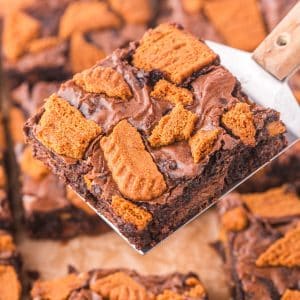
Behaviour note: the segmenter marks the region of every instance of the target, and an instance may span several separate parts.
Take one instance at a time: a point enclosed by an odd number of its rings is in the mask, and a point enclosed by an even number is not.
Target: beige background
[[[186,272],[192,271],[198,273],[207,289],[209,296],[211,300],[222,300],[229,299],[228,289],[226,288],[225,275],[223,271],[221,259],[217,256],[215,252],[208,244],[215,240],[218,234],[218,230],[216,214],[214,210],[210,210],[191,223],[182,228],[161,244],[144,256],[137,253],[124,241],[115,233],[111,232],[98,237],[84,237],[76,238],[68,242],[36,241],[30,240],[22,233],[18,238],[19,248],[23,257],[24,265],[24,269],[35,270],[40,272],[42,278],[52,278],[66,274],[68,265],[73,265],[79,270],[83,271],[98,267],[101,268],[124,267],[131,268],[136,270],[143,274],[164,274],[175,271]]]

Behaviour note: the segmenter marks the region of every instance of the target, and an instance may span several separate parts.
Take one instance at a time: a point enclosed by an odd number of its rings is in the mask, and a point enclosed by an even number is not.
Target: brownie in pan
[[[18,9],[11,10],[5,15],[3,25],[3,37],[2,52],[4,72],[10,81],[10,85],[15,85],[24,80],[32,82],[43,80],[64,80],[73,74],[93,65],[97,60],[101,59],[118,47],[125,45],[130,41],[141,37],[147,26],[151,22],[154,15],[154,3],[150,0],[130,0],[125,2],[120,0],[99,1],[95,0],[39,0]]]
[[[219,64],[219,57],[201,41],[177,25],[163,24],[153,30],[149,30],[139,42],[133,43],[127,48],[119,49],[95,66],[78,74],[61,86],[59,90],[47,99],[43,107],[26,123],[25,132],[29,142],[33,145],[35,156],[47,164],[51,170],[64,180],[139,249],[144,250],[149,249],[190,219],[216,201],[219,196],[286,146],[285,128],[279,119],[279,114],[273,110],[261,107],[253,103],[242,93],[240,84],[232,74]]]
[[[125,269],[113,269],[109,270],[101,269],[96,269],[89,272],[79,273],[73,273],[61,278],[45,281],[39,280],[35,282],[31,291],[31,300],[54,299],[67,299],[72,300],[93,299],[97,300],[108,299],[123,300],[127,299],[134,300],[207,300],[208,298],[201,282],[196,274],[190,273],[184,274],[178,273],[174,273],[164,276],[143,276],[134,271]]]
[[[3,120],[2,114],[0,114],[0,229],[11,230],[13,229],[13,220],[12,209],[8,192],[7,169],[6,170],[7,160],[7,146]]]
[[[261,300],[277,300],[299,299],[300,290],[300,204],[299,189],[292,185],[286,185],[258,193],[244,194],[232,193],[218,204],[221,223],[220,245],[219,249],[223,252],[226,268],[231,286],[234,299]]]
[[[285,183],[289,183],[300,184],[300,142],[298,142],[290,148],[285,152],[273,161],[266,167],[262,169],[249,179],[243,184],[239,188],[239,192],[245,193],[246,192],[259,192],[264,191],[272,187],[276,187]]]
[[[22,128],[26,119],[29,115],[33,113],[41,106],[43,99],[51,94],[58,88],[59,84],[54,82],[40,82],[33,85],[24,83],[12,91],[10,95],[10,103],[11,101],[9,124],[10,133],[12,138],[17,167],[19,170],[20,194],[26,227],[31,236],[35,238],[43,238],[64,239],[73,237],[80,234],[99,234],[107,231],[108,227],[100,220],[92,209],[75,193],[55,176],[48,169],[44,164],[32,157],[32,150],[30,146],[25,144]]]
[[[20,300],[22,288],[20,276],[21,270],[21,261],[11,234],[4,230],[0,229],[0,300]]]

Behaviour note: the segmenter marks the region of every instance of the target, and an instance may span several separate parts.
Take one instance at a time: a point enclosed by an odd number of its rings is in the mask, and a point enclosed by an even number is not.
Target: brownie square
[[[31,300],[46,299],[68,299],[72,300],[87,299],[130,299],[134,300],[141,299],[149,300],[154,298],[158,300],[176,299],[189,300],[201,300],[208,299],[204,287],[196,274],[192,273],[183,274],[179,273],[174,273],[163,276],[143,276],[132,270],[124,269],[113,269],[109,270],[101,269],[96,269],[89,272],[79,273],[72,273],[62,278],[45,281],[36,281],[31,291]]]
[[[22,287],[20,279],[21,265],[21,261],[11,234],[6,231],[0,229],[0,298],[4,300],[21,300],[21,295]]]
[[[270,189],[261,193],[244,194],[232,193],[218,204],[221,224],[220,239],[226,267],[231,285],[234,299],[284,299],[298,299],[300,292],[299,282],[300,278],[300,201],[299,192],[292,184]]]
[[[266,190],[272,187],[275,187],[287,183],[300,184],[300,142],[298,142],[264,168],[259,171],[239,187],[239,192],[245,193],[246,192],[261,192]]]
[[[130,0],[125,2],[117,0],[104,1],[92,0],[39,0],[29,2],[24,5],[17,5],[18,9],[11,10],[7,8],[3,23],[3,42],[2,47],[3,67],[11,85],[16,85],[24,80],[32,82],[43,80],[63,80],[69,78],[73,73],[78,72],[91,66],[98,60],[102,59],[116,48],[125,45],[131,40],[140,38],[147,26],[152,20],[154,16],[154,0]]]
[[[77,194],[59,180],[58,177],[50,173],[49,169],[41,162],[33,158],[31,146],[25,144],[22,128],[26,118],[37,110],[41,106],[43,99],[51,94],[58,88],[59,84],[54,82],[39,82],[32,86],[25,82],[10,92],[10,100],[11,103],[9,125],[18,171],[19,169],[19,180],[21,185],[20,194],[26,227],[30,235],[35,238],[41,238],[64,239],[73,237],[82,234],[98,234],[106,232],[109,227],[104,224],[89,206],[81,200]]]
[[[8,192],[7,171],[6,167],[7,159],[7,148],[6,137],[5,135],[2,114],[0,114],[0,229],[11,230],[13,229],[13,217],[11,208],[11,204],[9,200]]]
[[[263,108],[253,103],[242,93],[240,85],[234,76],[219,64],[218,56],[202,42],[176,25],[163,24],[146,33],[140,42],[132,43],[129,48],[117,50],[110,56],[90,69],[77,74],[72,79],[61,85],[60,89],[47,99],[42,109],[26,123],[25,132],[29,142],[33,145],[35,156],[44,162],[112,224],[138,249],[146,251],[214,202],[223,193],[283,149],[286,144],[284,125],[280,122],[278,113],[273,110]]]

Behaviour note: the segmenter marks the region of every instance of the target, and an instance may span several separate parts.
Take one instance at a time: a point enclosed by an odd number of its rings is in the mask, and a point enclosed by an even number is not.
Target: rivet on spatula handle
[[[282,80],[289,76],[300,64],[300,0],[288,14],[258,47],[254,52],[253,58],[266,70],[272,74],[278,79]]]

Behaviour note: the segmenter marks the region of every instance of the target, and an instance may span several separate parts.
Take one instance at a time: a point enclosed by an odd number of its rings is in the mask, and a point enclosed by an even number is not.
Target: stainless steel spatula
[[[228,47],[208,40],[207,43],[214,51],[220,55],[222,64],[230,70],[238,79],[241,83],[243,89],[253,101],[260,104],[265,107],[273,108],[281,113],[281,118],[286,124],[288,131],[289,145],[295,142],[300,136],[300,107],[297,102],[287,83],[288,77],[300,66],[300,1],[264,41],[260,44],[253,54]]]
[[[299,67],[300,63],[300,1],[265,40],[261,44],[253,53],[242,51],[210,41],[206,41],[209,46],[220,56],[222,65],[229,69],[237,78],[241,83],[243,91],[255,102],[265,107],[272,108],[280,112],[281,117],[287,128],[287,134],[289,145],[290,146],[300,139],[300,107],[295,98],[287,82],[288,77]],[[233,190],[239,185],[253,175],[253,173],[233,187],[228,193]],[[147,251],[139,251],[142,253],[146,253]]]

